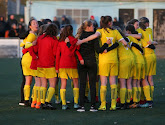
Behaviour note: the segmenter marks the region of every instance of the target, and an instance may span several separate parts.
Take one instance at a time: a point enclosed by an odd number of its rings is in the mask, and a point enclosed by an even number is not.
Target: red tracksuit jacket
[[[56,58],[56,70],[59,70],[59,68],[70,68],[77,69],[77,62],[75,54],[77,55],[79,60],[83,60],[82,56],[81,55],[77,49],[78,47],[75,45],[74,47],[73,45],[71,49],[69,48],[68,47],[64,41],[60,41],[62,42],[59,42],[57,49]],[[69,38],[71,44],[72,42],[72,44],[75,43],[76,45],[77,40],[78,39],[76,39],[72,36],[67,37]]]

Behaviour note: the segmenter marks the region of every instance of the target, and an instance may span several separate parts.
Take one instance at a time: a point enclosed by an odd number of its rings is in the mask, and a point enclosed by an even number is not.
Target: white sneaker
[[[83,107],[81,107],[76,111],[81,112],[85,112],[85,108]]]
[[[61,101],[59,100],[60,101],[56,100],[55,99],[55,104],[60,104]]]
[[[97,112],[98,110],[93,106],[91,106],[90,111],[93,112]]]
[[[23,102],[19,102],[20,107],[21,106],[25,106],[25,103]]]

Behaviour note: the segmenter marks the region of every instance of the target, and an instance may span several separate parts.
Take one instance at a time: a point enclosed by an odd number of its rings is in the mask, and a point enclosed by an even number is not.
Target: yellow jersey
[[[20,44],[20,47],[23,47],[28,48],[34,45],[32,43],[35,39],[36,41],[37,35],[36,34],[30,33],[29,34]]]
[[[124,46],[121,42],[119,42],[118,53],[119,60],[126,59],[134,59],[134,56],[129,47],[127,46],[128,47]],[[128,45],[131,43],[129,41]]]
[[[138,63],[144,64],[144,58],[142,54],[138,49],[133,46],[131,47],[132,53],[133,53],[135,58],[135,62]],[[126,37],[131,41],[129,42],[131,42],[138,44],[141,48],[142,46],[141,41],[139,41],[135,38],[131,36]]]
[[[153,54],[154,52],[154,50],[150,48],[148,48],[149,44],[147,43],[150,41],[152,41],[152,35],[150,33],[151,31],[149,29],[144,31],[144,29],[143,31],[140,27],[138,30],[137,28],[137,32],[142,35],[141,42],[144,49],[144,55]]]
[[[151,28],[147,27],[146,30],[150,35],[150,40],[154,41],[153,40],[153,33]]]
[[[123,39],[123,38],[119,32],[118,30],[114,30],[107,28],[106,31],[103,27],[102,29],[97,29],[96,33],[97,31],[100,35],[101,46],[109,39],[111,39],[112,43],[111,41],[111,44],[109,44],[109,47],[113,45],[116,41],[119,41]],[[112,63],[118,63],[117,48],[114,49],[106,53],[103,53],[99,54],[99,64]]]

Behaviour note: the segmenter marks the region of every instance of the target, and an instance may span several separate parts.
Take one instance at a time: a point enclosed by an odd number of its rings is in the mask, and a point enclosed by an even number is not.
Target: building
[[[6,17],[4,18],[7,19],[9,15],[13,14],[17,16],[15,17],[22,15],[24,15],[24,9],[26,1],[27,0],[0,0],[0,16]]]
[[[29,2],[27,2],[27,11],[26,13],[30,12],[29,16],[30,15],[38,20],[40,20],[44,18],[48,18],[53,19],[54,16],[56,16],[60,19],[62,15],[66,15],[71,21],[74,27],[74,33],[75,35],[77,29],[84,20],[89,18],[92,15],[94,15],[97,22],[99,23],[99,20],[102,15],[109,15],[113,17],[117,17],[118,19],[122,20],[124,24],[126,24],[128,20],[129,20],[133,18],[139,19],[140,17],[145,16],[149,18],[150,22],[150,27],[153,28],[154,38],[158,41],[162,43],[165,42],[165,0],[66,0],[68,1],[60,0],[31,0],[32,2],[29,6]]]

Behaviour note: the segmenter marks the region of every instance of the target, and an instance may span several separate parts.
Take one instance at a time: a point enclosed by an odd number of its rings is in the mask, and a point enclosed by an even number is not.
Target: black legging
[[[80,106],[84,106],[85,91],[87,80],[87,74],[89,77],[90,93],[91,97],[91,105],[95,106],[96,100],[96,86],[97,70],[97,66],[96,62],[87,61],[86,60],[84,65],[80,65],[82,64],[78,63],[78,70],[80,82]]]
[[[21,102],[24,102],[24,90],[25,80],[25,76],[23,74],[22,65],[21,60],[22,62],[22,58],[21,57],[20,64],[22,72],[22,78],[21,91]]]

